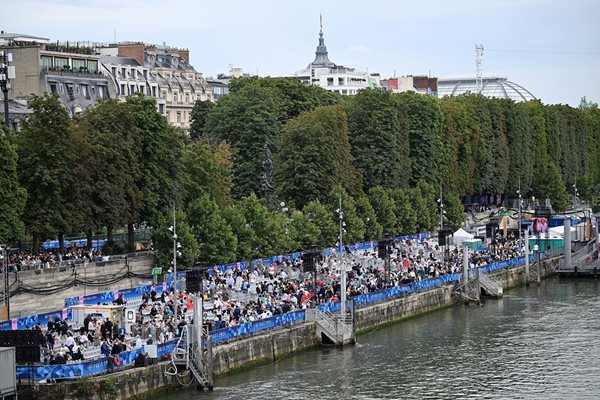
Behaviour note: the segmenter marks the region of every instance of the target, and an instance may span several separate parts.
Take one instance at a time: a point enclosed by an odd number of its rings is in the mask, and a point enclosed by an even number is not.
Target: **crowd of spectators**
[[[13,252],[9,252],[8,259],[9,271],[13,272],[30,270],[35,269],[43,269],[65,265],[73,265],[81,263],[87,263],[102,260],[102,250],[90,249],[82,247],[70,247],[64,249],[62,252],[58,249],[42,250],[36,252],[29,250]]]
[[[312,307],[320,303],[335,301],[340,299],[340,262],[344,263],[347,273],[347,298],[394,286],[461,271],[463,261],[462,248],[440,247],[432,241],[407,240],[395,243],[392,249],[388,268],[374,250],[346,252],[340,257],[334,255],[323,258],[317,262],[317,279],[309,272],[303,272],[301,259],[265,265],[260,263],[247,270],[232,268],[225,271],[207,272],[202,281],[203,321],[210,331],[263,319],[300,309]],[[44,331],[46,355],[45,362],[55,364],[84,359],[86,353],[95,357],[112,355],[148,344],[165,342],[178,336],[186,324],[191,322],[192,304],[193,298],[184,291],[179,292],[177,299],[172,291],[159,294],[154,287],[150,293],[143,293],[142,298],[129,304],[121,297],[113,303],[136,309],[136,321],[128,332],[105,319],[88,317],[81,328],[75,329],[59,319],[48,323],[48,327],[35,327]],[[522,256],[524,252],[523,242],[511,237],[507,239],[500,239],[495,243],[472,253],[469,258],[469,265],[473,268],[508,259]],[[86,352],[90,347],[101,351]],[[174,311],[176,301],[178,313],[176,318]]]

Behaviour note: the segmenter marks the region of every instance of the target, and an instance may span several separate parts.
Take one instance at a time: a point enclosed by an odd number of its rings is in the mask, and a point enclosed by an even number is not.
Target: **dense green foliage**
[[[173,255],[173,238],[168,229],[173,223],[173,204],[176,208],[180,264],[234,262],[304,249],[311,245],[334,246],[339,237],[339,201],[342,197],[344,243],[377,239],[385,233],[396,235],[435,230],[440,220],[437,200],[442,193],[446,212],[444,225],[458,228],[463,221],[462,195],[504,193],[515,198],[517,187],[540,200],[549,198],[556,212],[566,210],[575,183],[584,198],[597,202],[600,197],[600,109],[585,101],[580,109],[562,105],[545,105],[538,101],[519,103],[473,95],[439,99],[414,93],[391,94],[380,90],[365,90],[350,99],[286,78],[234,79],[228,95],[217,104],[197,102],[189,135],[173,127],[157,111],[154,101],[139,95],[129,97],[126,102],[106,101],[72,119],[55,96],[35,97],[29,105],[34,112],[18,134],[1,133],[0,142],[0,209],[4,218],[0,223],[0,241],[16,241],[29,236],[36,244],[45,239],[121,229],[127,226],[130,235],[136,223],[153,227],[153,240],[161,267],[169,268]],[[276,188],[269,202],[262,198],[261,177],[268,165],[266,144],[272,153],[272,182]],[[273,207],[282,200],[288,205],[284,211]]]
[[[5,243],[17,240],[24,236],[24,225],[21,218],[24,210],[27,193],[19,184],[17,174],[17,156],[16,147],[6,136],[7,133],[3,125],[0,129],[0,158],[3,162],[0,163],[0,216],[0,243]]]

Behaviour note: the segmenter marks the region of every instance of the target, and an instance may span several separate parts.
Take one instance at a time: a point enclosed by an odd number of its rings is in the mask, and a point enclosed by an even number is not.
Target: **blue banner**
[[[217,330],[209,332],[212,342],[215,343],[228,340],[255,333],[264,330],[271,329],[278,326],[283,326],[291,324],[297,321],[305,321],[305,310],[299,310],[280,315],[232,327]]]
[[[109,363],[109,357],[103,357],[92,361],[82,362],[74,364],[48,365],[24,366],[19,365],[16,369],[17,379],[34,379],[38,380],[45,379],[56,379],[75,378],[85,376],[89,376],[107,372]],[[125,352],[117,355],[119,362],[117,368],[128,366],[134,363],[136,357],[145,350],[142,348]]]

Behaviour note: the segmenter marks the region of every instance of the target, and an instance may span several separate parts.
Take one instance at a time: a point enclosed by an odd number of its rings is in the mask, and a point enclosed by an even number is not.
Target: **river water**
[[[358,345],[342,349],[328,348],[287,355],[272,363],[216,379],[214,392],[198,392],[188,389],[175,392],[161,398],[182,400],[193,399],[287,399],[463,399],[600,399],[600,283],[593,280],[556,279],[545,279],[540,286],[521,287],[507,291],[501,300],[489,299],[480,306],[457,306],[382,328],[358,337]]]

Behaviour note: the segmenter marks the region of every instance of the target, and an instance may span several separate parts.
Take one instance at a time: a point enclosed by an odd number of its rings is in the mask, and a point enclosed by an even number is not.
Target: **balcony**
[[[42,75],[55,76],[60,76],[79,77],[84,78],[107,79],[101,72],[91,72],[83,70],[75,70],[62,68],[53,68],[43,67],[41,71]]]

